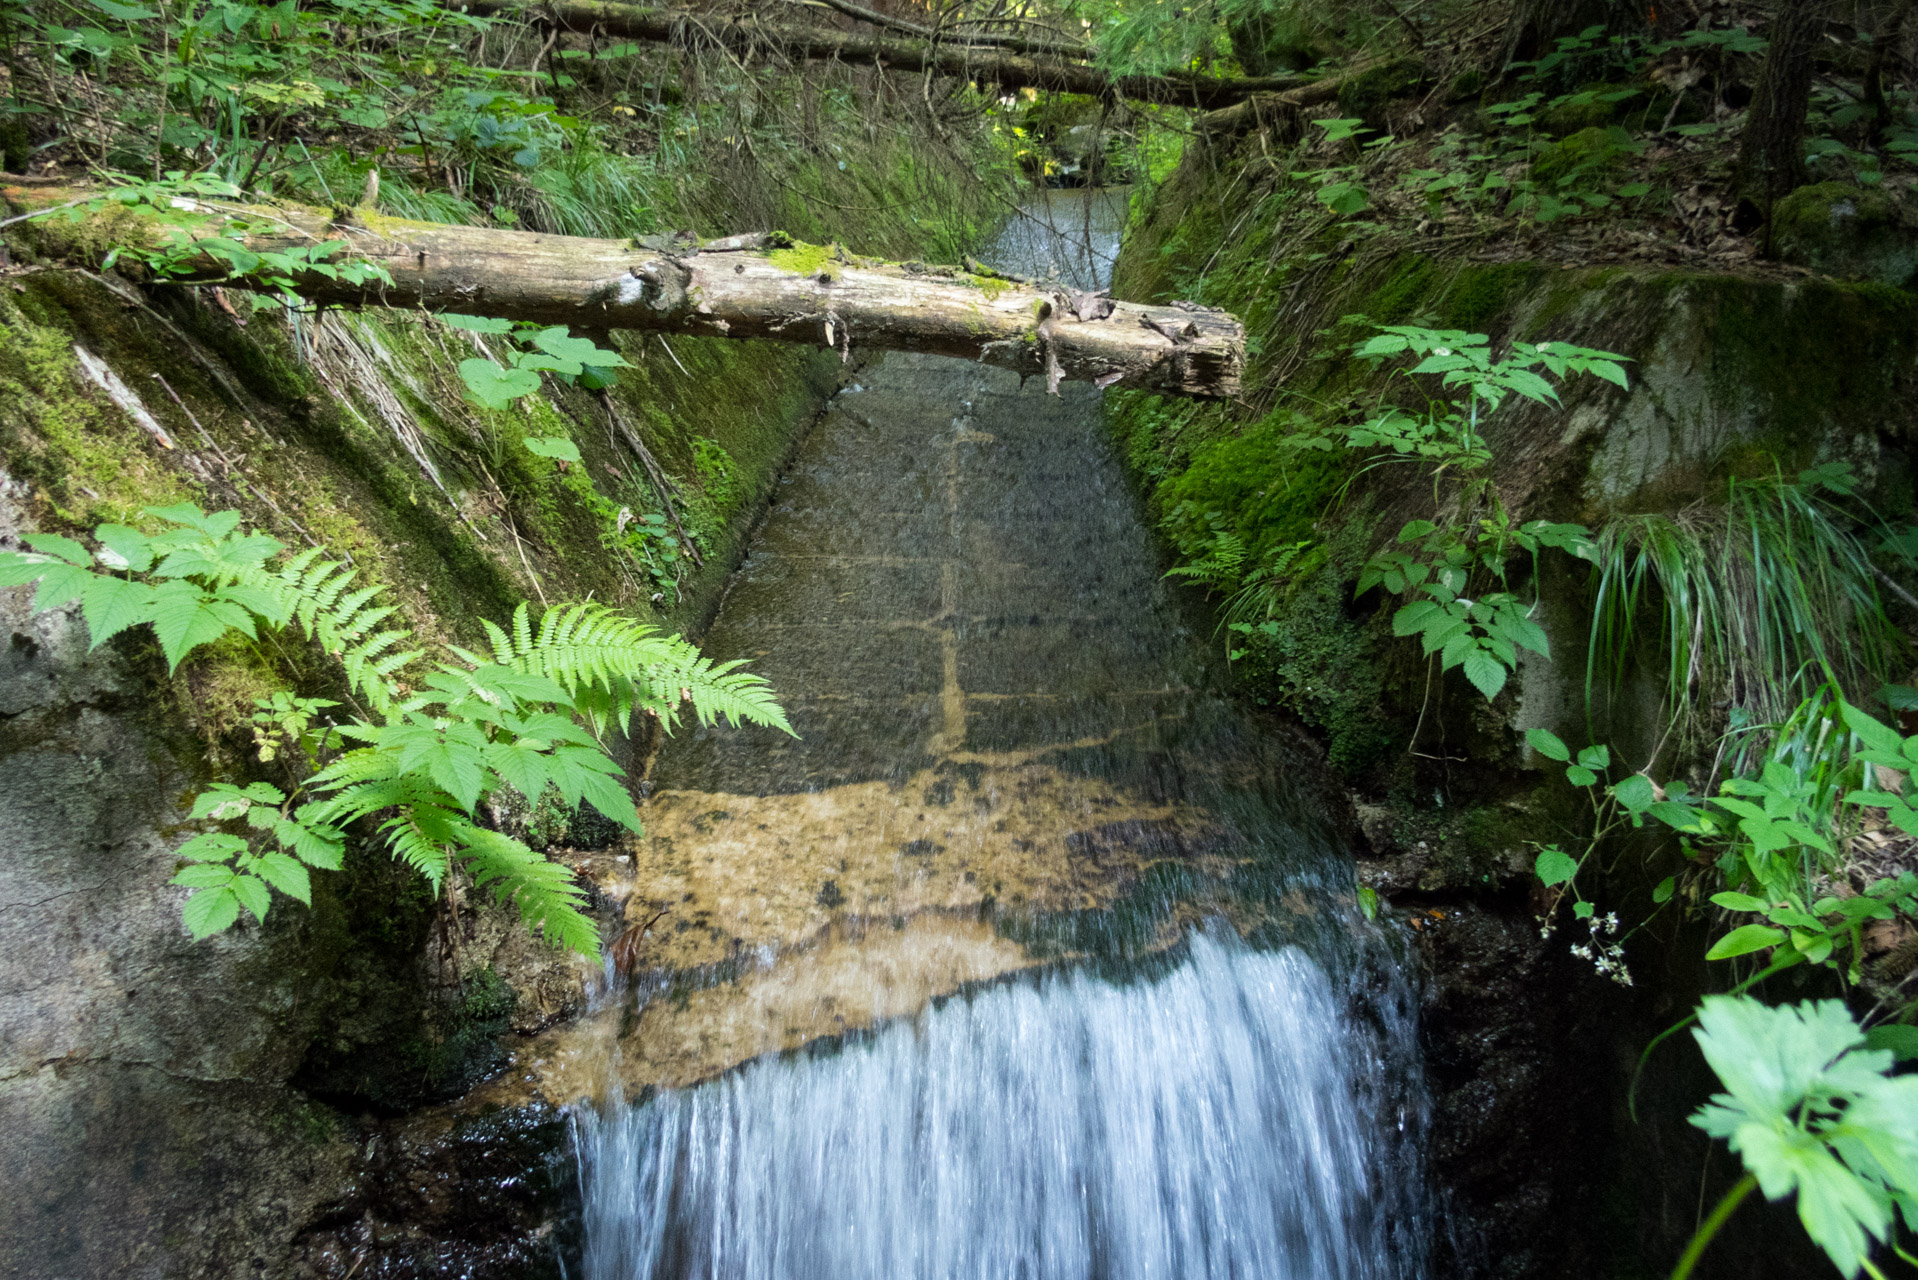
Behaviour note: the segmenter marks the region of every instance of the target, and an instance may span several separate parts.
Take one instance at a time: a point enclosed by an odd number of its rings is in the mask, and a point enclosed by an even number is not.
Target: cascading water
[[[753,656],[786,698],[804,740],[788,745],[703,733],[669,746],[658,771],[641,899],[687,913],[666,939],[683,972],[703,960],[712,983],[630,1008],[605,1097],[575,1111],[589,1280],[893,1280],[956,1277],[1080,1280],[1213,1277],[1409,1280],[1423,1274],[1428,1224],[1417,1156],[1424,1116],[1407,988],[1352,900],[1350,866],[1312,816],[1303,763],[1247,730],[1198,669],[1201,642],[1179,624],[1099,427],[1096,396],[1082,388],[1054,401],[1002,374],[953,361],[888,357],[856,410],[843,408],[806,447],[707,643],[722,656]],[[1010,226],[996,256],[1002,267],[1088,285],[1110,265],[1122,202],[1078,193]],[[797,920],[756,970],[743,935]]]

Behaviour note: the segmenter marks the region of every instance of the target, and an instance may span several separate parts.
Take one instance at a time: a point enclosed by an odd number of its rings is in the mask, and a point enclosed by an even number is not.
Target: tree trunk
[[[868,35],[820,28],[781,25],[591,0],[559,0],[534,8],[519,0],[444,0],[448,6],[475,13],[552,24],[563,30],[659,42],[716,44],[741,54],[768,49],[794,58],[829,59],[918,74],[926,72],[1010,89],[1031,88],[1186,106],[1209,110],[1239,102],[1253,93],[1282,91],[1310,82],[1302,76],[1231,78],[1188,73],[1115,77],[1095,67],[1070,61],[966,46],[956,36],[951,41]]]
[[[1574,36],[1593,26],[1604,26],[1608,34],[1624,34],[1627,25],[1638,25],[1638,7],[1620,0],[1516,0],[1507,25],[1500,67],[1507,70],[1516,62],[1533,62],[1554,51],[1560,38]]]
[[[1803,141],[1811,81],[1811,52],[1826,22],[1826,0],[1782,0],[1768,33],[1770,46],[1756,84],[1739,150],[1735,178],[1738,195],[1755,203],[1767,222],[1775,201],[1809,180]]]
[[[1047,380],[1049,390],[1070,379],[1211,399],[1237,396],[1244,359],[1244,327],[1227,313],[1194,306],[1142,306],[975,270],[886,262],[761,234],[705,242],[651,238],[641,242],[570,237],[400,220],[364,208],[327,215],[301,209],[242,207],[224,203],[201,208],[222,218],[242,215],[278,225],[273,232],[233,236],[257,253],[343,241],[346,247],[329,261],[377,264],[392,277],[391,285],[353,285],[312,272],[296,277],[299,294],[316,303],[450,311],[596,330],[623,329],[824,345],[850,356],[853,348],[914,351],[974,359]],[[25,222],[48,255],[87,260],[105,253],[99,228],[54,217]],[[271,291],[258,277],[226,279],[224,265],[207,257],[180,279]],[[0,192],[13,204],[49,208],[86,193],[13,187]]]

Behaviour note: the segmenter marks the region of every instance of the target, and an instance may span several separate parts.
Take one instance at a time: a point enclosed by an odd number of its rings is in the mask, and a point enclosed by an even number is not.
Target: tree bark
[[[1194,305],[1144,306],[976,271],[865,259],[835,247],[799,246],[779,235],[737,236],[715,241],[590,239],[400,220],[363,208],[326,214],[297,208],[199,205],[207,213],[273,223],[273,231],[232,236],[256,253],[344,241],[330,261],[378,264],[393,278],[390,285],[353,285],[312,272],[296,277],[298,293],[314,303],[450,311],[596,330],[621,329],[825,345],[849,357],[853,348],[903,350],[975,359],[1046,380],[1052,392],[1066,379],[1205,398],[1231,398],[1240,392],[1245,332],[1236,317]],[[81,260],[104,253],[103,236],[58,217],[26,222],[45,254]],[[271,291],[256,277],[226,278],[224,265],[207,257],[180,279]],[[15,187],[0,190],[10,203],[50,209],[77,193]]]
[[[1295,122],[1303,108],[1322,104],[1336,99],[1345,81],[1393,63],[1388,60],[1361,60],[1331,76],[1302,84],[1288,91],[1255,94],[1231,106],[1208,112],[1193,119],[1194,131],[1201,135],[1231,136],[1278,122]]]
[[[1639,26],[1636,6],[1620,0],[1516,0],[1507,23],[1500,67],[1507,70],[1514,62],[1532,62],[1553,51],[1561,37],[1574,36],[1594,25],[1606,26],[1608,34],[1624,34],[1624,25]]]
[[[944,41],[868,35],[821,28],[781,25],[592,0],[557,0],[534,9],[522,0],[445,0],[448,6],[470,12],[552,24],[563,30],[658,42],[716,44],[742,54],[767,48],[792,57],[875,65],[890,70],[948,76],[1011,89],[1030,88],[1186,106],[1208,111],[1240,101],[1253,93],[1283,91],[1311,82],[1304,76],[1233,78],[1186,73],[1151,76],[1114,76],[1095,67],[1054,58],[1042,58]]]
[[[1735,171],[1737,193],[1757,204],[1768,223],[1775,201],[1809,180],[1803,140],[1811,82],[1811,53],[1826,21],[1826,0],[1782,0],[1768,32],[1770,43],[1748,111]]]
[[[920,38],[942,40],[947,43],[973,47],[997,47],[1023,53],[1090,61],[1097,51],[1084,43],[1061,39],[968,29],[964,30],[942,31],[874,10],[849,0],[819,0],[829,7],[857,20]]]

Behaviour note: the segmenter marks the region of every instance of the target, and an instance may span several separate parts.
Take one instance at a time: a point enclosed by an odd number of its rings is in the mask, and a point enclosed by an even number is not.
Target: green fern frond
[[[429,805],[408,806],[382,826],[381,830],[394,854],[428,880],[436,894],[440,888],[450,864],[449,847],[465,824],[450,811]]]
[[[467,823],[459,823],[457,833],[464,863],[478,886],[488,887],[497,901],[514,903],[526,925],[539,930],[550,942],[569,948],[596,961],[601,954],[598,926],[583,912],[587,897],[570,870],[539,855],[511,837]]]
[[[759,724],[793,732],[765,679],[739,670],[740,662],[714,663],[681,637],[661,637],[655,629],[592,601],[546,610],[535,635],[525,604],[515,611],[511,637],[495,625],[488,630],[502,666],[555,680],[574,698],[576,706],[599,730],[616,721],[625,730],[635,709],[651,709],[670,729],[679,703],[690,702],[700,723]]]

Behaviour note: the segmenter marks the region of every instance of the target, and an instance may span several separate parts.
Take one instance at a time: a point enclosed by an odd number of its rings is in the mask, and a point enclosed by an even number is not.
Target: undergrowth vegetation
[[[570,870],[481,822],[482,804],[505,787],[534,801],[553,786],[571,807],[583,803],[637,832],[635,808],[604,742],[609,731],[626,732],[636,711],[670,729],[685,708],[702,724],[751,722],[791,730],[763,680],[591,602],[548,609],[535,627],[523,603],[506,629],[487,619],[490,655],[453,647],[450,660],[428,664],[374,587],[355,586],[356,571],[314,548],[285,558],[279,540],[241,528],[241,515],[182,505],[145,512],[160,531],[149,535],[126,525],[101,525],[95,551],[62,534],[27,534],[27,552],[0,552],[0,586],[36,584],[32,609],[42,613],[79,601],[93,649],[132,628],[150,628],[171,670],[198,649],[236,633],[257,646],[303,637],[337,659],[350,713],[334,718],[335,702],[280,690],[257,701],[263,763],[278,759],[288,784],[216,782],[193,801],[191,819],[221,825],[191,838],[174,852],[189,863],[171,881],[193,890],[183,905],[184,922],[197,939],[232,927],[242,908],[263,922],[275,891],[310,903],[310,869],[337,870],[353,826],[377,822],[377,838],[439,893],[456,865],[553,942],[597,959],[600,939]]]
[[[1807,1231],[1846,1276],[1870,1271],[1914,1223],[1911,1133],[1862,1102],[1818,1094],[1814,1076],[1836,1063],[1883,1074],[1918,1051],[1918,833],[1912,820],[1915,582],[1904,394],[1887,370],[1908,364],[1918,181],[1918,88],[1903,5],[1816,10],[1813,41],[1777,53],[1806,67],[1803,118],[1772,152],[1799,161],[1753,174],[1758,96],[1787,5],[1401,8],[1397,24],[1358,5],[1267,7],[1270,66],[1358,68],[1322,106],[1215,124],[1166,185],[1137,196],[1117,286],[1131,297],[1191,298],[1245,318],[1250,359],[1242,403],[1203,407],[1114,392],[1107,415],[1177,560],[1169,576],[1204,587],[1238,687],[1305,720],[1351,787],[1376,854],[1360,904],[1502,893],[1525,898],[1543,933],[1609,980],[1670,985],[1695,969],[1721,991],[1843,993],[1852,1013],[1799,1037],[1801,1095],[1758,1100],[1732,1060],[1785,1053],[1785,1010],[1716,1025],[1710,1060],[1744,1112],[1703,1116],[1705,1131],[1729,1140],[1769,1199],[1795,1197]],[[1251,6],[1115,5],[1107,21],[1115,66],[1176,54],[1249,68]],[[1610,371],[1533,388],[1494,414],[1437,384],[1557,348],[1563,334]],[[1740,1198],[1730,1198],[1685,1257],[1688,1271]],[[1611,351],[1662,364],[1650,386]]]

